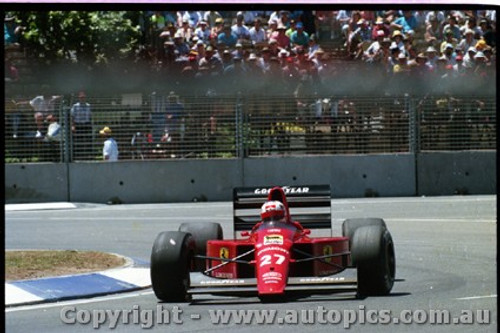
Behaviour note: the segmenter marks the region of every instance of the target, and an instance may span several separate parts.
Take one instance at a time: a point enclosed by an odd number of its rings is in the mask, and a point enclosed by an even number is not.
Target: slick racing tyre
[[[223,240],[223,232],[222,228],[219,223],[203,222],[190,223],[186,222],[181,224],[178,230],[182,232],[190,233],[193,237],[195,242],[195,254],[205,256],[207,255],[207,240]],[[205,270],[205,260],[195,260],[195,271],[201,271]]]
[[[356,229],[352,241],[351,253],[353,263],[357,268],[358,290],[358,296],[388,295],[394,285],[396,267],[395,264],[395,254],[394,247],[391,235],[387,229],[380,225],[372,225],[370,226],[363,226]]]
[[[354,233],[356,229],[362,226],[379,225],[385,228],[387,227],[383,219],[379,218],[353,218],[351,219],[347,219],[343,222],[342,227],[342,235],[349,238],[351,246]]]
[[[352,242],[353,236],[357,228],[363,226],[367,226],[374,225],[381,226],[386,229],[386,225],[383,219],[379,218],[354,218],[352,219],[347,219],[343,222],[342,227],[342,235],[349,238],[349,245],[352,249]],[[347,267],[355,267],[352,263],[352,255],[351,257],[351,265]]]
[[[157,236],[152,249],[151,258],[151,266],[150,271],[153,290],[158,299],[167,302],[178,302],[189,301],[187,290],[190,284],[190,270],[191,262],[195,249],[195,245],[193,237],[188,233],[176,231],[162,232]]]

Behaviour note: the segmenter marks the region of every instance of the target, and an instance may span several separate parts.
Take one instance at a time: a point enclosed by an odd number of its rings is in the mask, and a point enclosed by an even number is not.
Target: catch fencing
[[[84,131],[72,128],[71,106],[78,100],[70,97],[57,100],[52,112],[60,126],[59,134],[52,136],[46,134],[50,123],[45,112],[42,131],[35,121],[35,113],[27,98],[5,99],[5,162],[48,162],[101,161],[104,138],[98,132],[106,126],[110,128],[119,148],[119,160],[175,159],[180,158],[240,158],[258,156],[282,156],[340,154],[414,153],[428,151],[473,150],[496,150],[496,96],[452,96],[447,95],[363,97],[302,96],[298,99],[293,97],[241,94],[230,96],[182,96],[154,94],[124,94],[115,96],[99,97],[88,96],[86,101],[90,104],[92,115],[90,124]]]

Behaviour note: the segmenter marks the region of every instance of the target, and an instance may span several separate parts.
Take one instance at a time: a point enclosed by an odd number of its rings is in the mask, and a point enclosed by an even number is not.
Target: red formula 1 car
[[[151,280],[155,295],[162,301],[187,301],[195,294],[206,294],[236,296],[258,296],[262,301],[283,300],[289,295],[293,297],[305,297],[313,294],[355,291],[358,296],[385,295],[391,291],[395,277],[395,254],[392,238],[383,220],[378,218],[346,219],[342,226],[343,237],[310,237],[311,229],[329,229],[331,234],[331,198],[329,186],[314,186],[259,188],[238,188],[234,190],[233,209],[234,239],[223,239],[222,227],[217,223],[183,223],[178,230],[159,233],[154,243],[151,256]],[[357,269],[357,278],[349,278],[336,275],[348,268]]]

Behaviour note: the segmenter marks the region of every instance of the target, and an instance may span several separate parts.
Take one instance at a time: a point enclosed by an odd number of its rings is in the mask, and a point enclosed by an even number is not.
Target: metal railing
[[[59,138],[49,138],[45,132],[38,136],[33,110],[28,103],[13,103],[10,99],[5,101],[5,162],[41,162],[102,161],[103,140],[98,131],[108,125],[119,147],[119,160],[135,160],[185,158],[222,158],[276,155],[365,154],[458,150],[496,150],[496,97],[404,96],[374,97],[356,97],[306,96],[298,100],[292,97],[251,95],[221,96],[210,97],[125,94],[116,97],[88,98],[92,113],[92,123],[86,133],[71,131],[70,107],[76,100],[69,99],[60,101],[53,112],[61,126]],[[50,124],[45,119],[44,129]]]

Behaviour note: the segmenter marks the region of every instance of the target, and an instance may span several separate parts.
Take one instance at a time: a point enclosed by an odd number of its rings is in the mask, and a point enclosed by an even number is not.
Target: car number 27
[[[274,257],[275,258],[274,263],[278,265],[281,265],[285,260],[285,256],[278,254],[274,254],[272,255],[266,255],[262,256],[260,264],[260,267],[272,264],[273,258]]]

